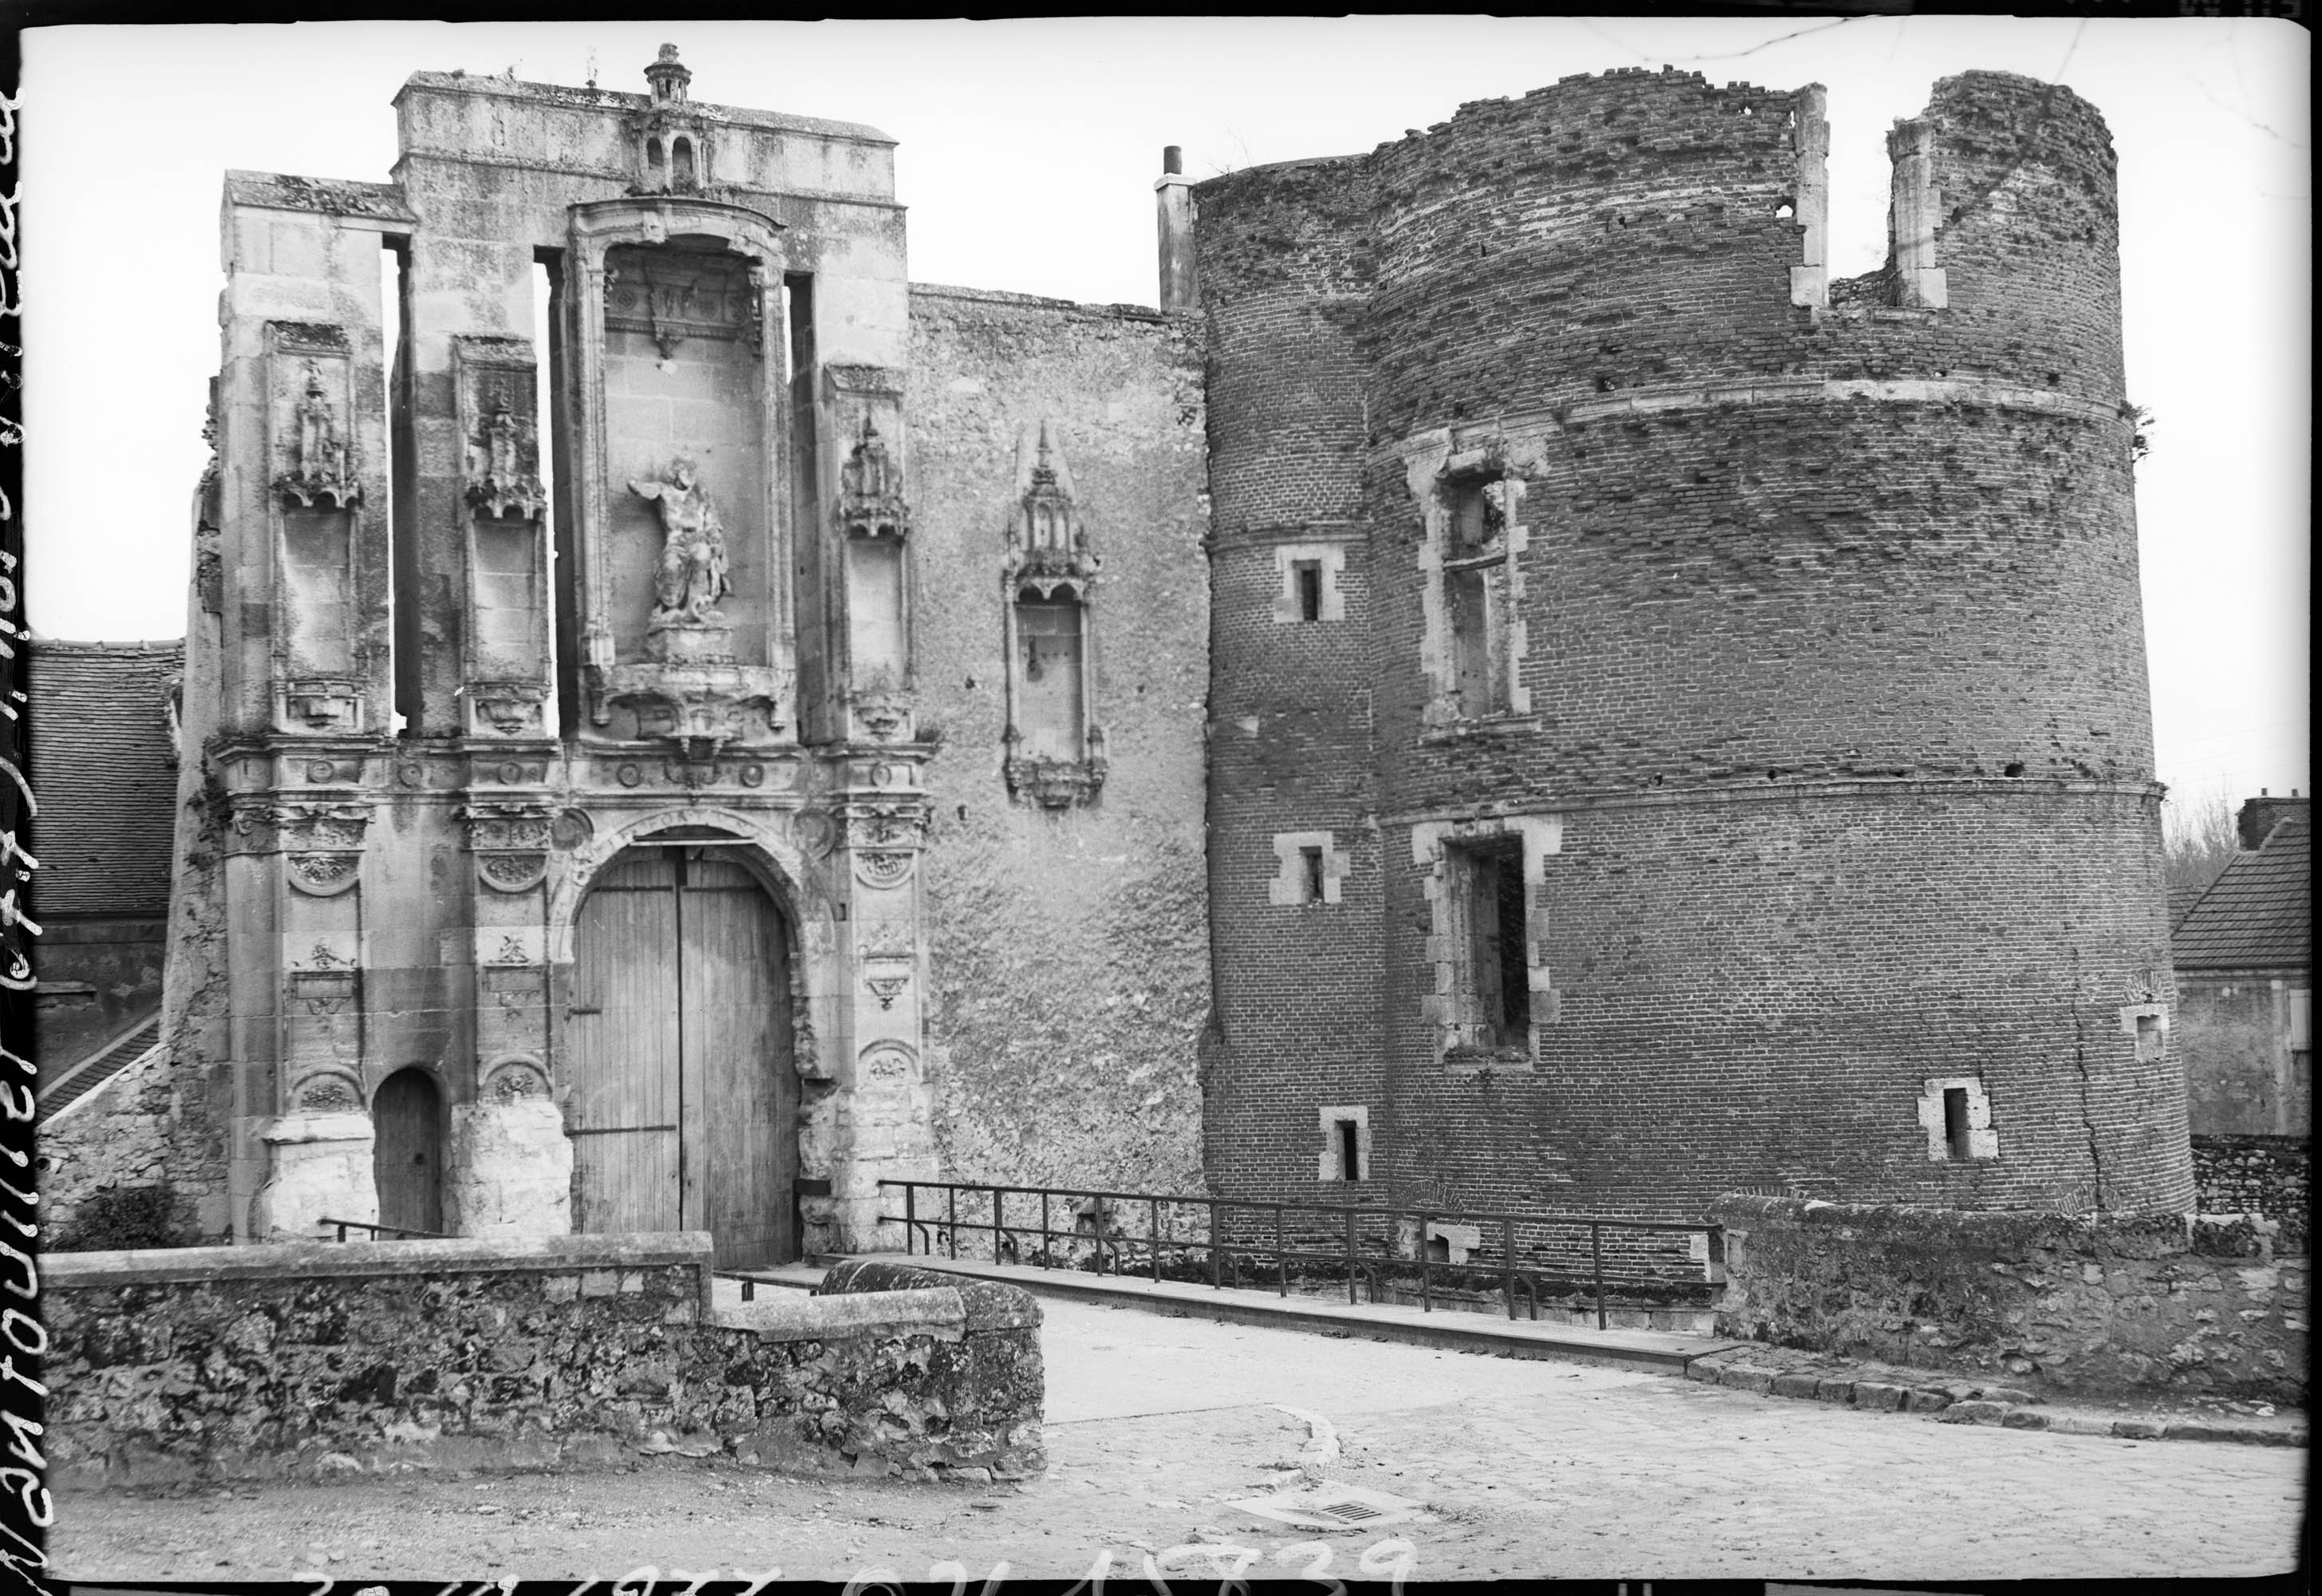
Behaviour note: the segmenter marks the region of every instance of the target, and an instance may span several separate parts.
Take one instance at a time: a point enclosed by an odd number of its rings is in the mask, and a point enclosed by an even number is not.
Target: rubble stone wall
[[[793,1472],[836,1470],[978,1482],[1043,1468],[1038,1307],[1016,1288],[980,1286],[971,1306],[955,1290],[892,1289],[886,1296],[811,1298],[789,1294],[713,1314],[707,1234],[271,1246],[80,1254],[43,1260],[50,1457],[59,1470],[111,1486],[225,1477],[316,1477],[428,1468],[521,1468],[613,1463],[644,1451],[718,1454]]]
[[[2189,1221],[2182,1216],[1964,1212],[1725,1196],[1711,1205],[1711,1218],[1724,1227],[1727,1284],[1718,1316],[1722,1335],[1906,1365],[1969,1372],[2004,1372],[2018,1383],[2082,1394],[2169,1391],[2302,1403],[2307,1382],[2310,1264],[2307,1256],[2277,1256],[2265,1230],[2246,1221]]]
[[[922,720],[942,741],[926,773],[930,827],[921,868],[929,956],[925,1064],[945,1178],[1164,1190],[1198,1189],[1201,1161],[1197,1049],[1210,1010],[1204,885],[1202,701],[1208,679],[1201,352],[1190,321],[1129,306],[1091,306],[1019,295],[915,284],[911,291],[909,471],[911,485],[915,694]],[[1008,675],[1002,570],[1028,445],[1045,420],[1100,567],[1089,591],[1083,679],[1091,719],[1103,731],[1107,772],[1087,801],[1050,808],[1010,790],[1004,768]]]
[[[2305,1251],[2309,1230],[2311,1138],[2306,1135],[2196,1134],[2190,1140],[2202,1214],[2257,1214],[2281,1225],[2278,1243],[2286,1250]]]

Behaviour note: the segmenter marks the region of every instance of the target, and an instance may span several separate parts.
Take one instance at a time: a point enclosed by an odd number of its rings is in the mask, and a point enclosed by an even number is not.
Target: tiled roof
[[[170,732],[169,687],[182,667],[181,643],[90,643],[33,639],[23,680],[29,701],[30,779],[39,809],[31,824],[31,850],[41,863],[31,885],[34,916],[105,915],[160,917],[167,912],[171,877],[177,772]]]
[[[2310,825],[2307,816],[2296,815],[2281,819],[2258,849],[2240,853],[2172,932],[2173,961],[2178,968],[2311,968],[2311,884]]]
[[[2171,885],[2168,889],[2167,906],[2168,921],[2172,931],[2182,923],[2190,911],[2208,890],[2208,885]]]

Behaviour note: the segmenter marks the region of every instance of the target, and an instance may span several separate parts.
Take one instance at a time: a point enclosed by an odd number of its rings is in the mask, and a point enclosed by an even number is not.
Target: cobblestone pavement
[[[635,1471],[459,1479],[405,1476],[169,1497],[62,1491],[50,1548],[67,1579],[606,1577],[636,1571],[842,1580],[873,1570],[903,1579],[984,1579],[1003,1561],[1016,1575],[1081,1577],[1109,1555],[1111,1575],[1141,1580],[1147,1559],[1190,1590],[1220,1573],[1447,1578],[1660,1576],[1926,1579],[2284,1573],[2294,1566],[2307,1462],[2303,1451],[2005,1430],[1774,1399],[1661,1376],[1547,1362],[1505,1360],[1054,1301],[1044,1302],[1049,1378],[1048,1477],[1005,1494],[863,1480],[787,1480],[717,1460],[641,1459]],[[1325,1481],[1363,1486],[1425,1504],[1416,1519],[1327,1535],[1246,1516],[1233,1501]]]

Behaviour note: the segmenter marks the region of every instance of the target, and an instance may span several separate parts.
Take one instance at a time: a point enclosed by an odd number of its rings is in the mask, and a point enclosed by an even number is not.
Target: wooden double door
[[[796,1075],[791,1009],[791,940],[782,917],[755,876],[719,847],[667,845],[630,849],[608,867],[586,898],[576,931],[567,1053],[567,1128],[574,1147],[574,1229],[594,1233],[689,1229],[712,1232],[718,1267],[788,1262],[795,1257]]]

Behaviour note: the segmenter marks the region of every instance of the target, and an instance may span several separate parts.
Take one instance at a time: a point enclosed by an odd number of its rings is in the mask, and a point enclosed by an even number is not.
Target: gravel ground
[[[1533,1576],[1947,1579],[2280,1573],[2295,1567],[2307,1470],[2303,1451],[2005,1430],[1769,1398],[1667,1377],[1573,1364],[1477,1356],[1047,1299],[1049,1474],[1021,1488],[990,1492],[865,1480],[787,1479],[720,1461],[640,1456],[633,1470],[485,1477],[376,1476],[344,1483],[150,1494],[62,1490],[49,1546],[58,1576],[72,1580],[591,1578],[650,1569],[659,1577],[986,1579],[1000,1566],[1030,1578],[1156,1572],[1204,1582],[1220,1573],[1439,1579]],[[1358,1486],[1412,1502],[1412,1517],[1328,1533],[1273,1521],[1234,1504],[1330,1482]]]

